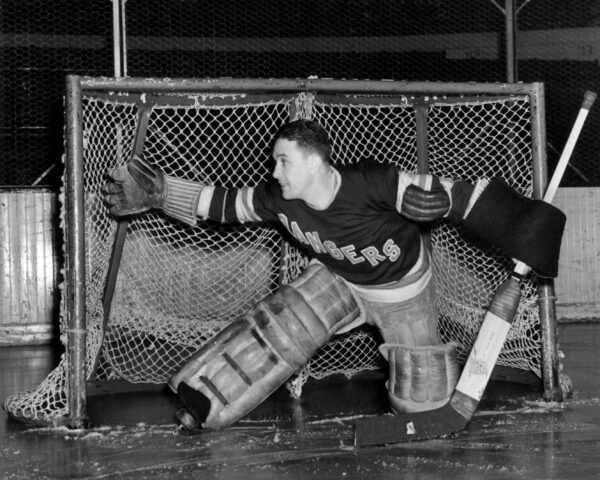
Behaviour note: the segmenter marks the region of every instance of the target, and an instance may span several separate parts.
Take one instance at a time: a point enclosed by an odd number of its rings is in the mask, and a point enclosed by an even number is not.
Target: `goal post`
[[[212,79],[98,78],[67,76],[65,104],[65,173],[62,212],[65,242],[65,280],[62,287],[61,336],[66,352],[58,366],[36,390],[18,393],[3,403],[11,417],[33,424],[65,424],[78,429],[86,423],[86,382],[117,379],[135,383],[165,383],[211,336],[259,300],[299,275],[308,259],[269,225],[221,225],[207,220],[191,228],[152,211],[129,219],[121,231],[102,203],[100,189],[110,168],[127,163],[133,151],[141,151],[147,161],[171,175],[234,188],[254,185],[270,176],[270,141],[280,125],[294,118],[313,118],[331,133],[334,163],[352,163],[364,158],[393,163],[401,169],[472,181],[499,175],[522,194],[541,199],[546,185],[544,89],[542,83],[502,84],[310,79]],[[459,228],[437,221],[429,230],[442,339],[458,343],[460,360],[465,361],[494,292],[511,272],[512,261],[496,249],[479,249],[463,239]],[[523,283],[518,314],[497,364],[532,373],[541,379],[546,400],[559,396],[557,343],[552,282],[532,277]],[[364,328],[333,338],[287,386],[297,396],[305,379],[343,373],[350,377],[358,371],[381,368],[384,363],[377,350],[377,332]],[[111,262],[119,267],[106,284]]]

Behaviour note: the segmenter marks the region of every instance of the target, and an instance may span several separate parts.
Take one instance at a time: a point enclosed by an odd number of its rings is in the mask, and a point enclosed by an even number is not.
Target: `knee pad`
[[[389,363],[389,379],[386,385],[392,410],[396,413],[410,413],[435,409],[442,406],[449,401],[458,380],[459,372],[457,361],[455,344],[451,343],[442,345],[419,347],[400,345],[384,344],[380,346],[380,352],[385,356]]]
[[[222,330],[204,345],[169,382],[170,388],[177,393],[187,409],[179,417],[183,425],[189,428],[221,428],[231,425],[256,407],[295,373],[299,371],[321,346],[326,343],[336,331],[354,320],[359,314],[359,308],[345,283],[321,265],[310,265],[298,279],[257,303],[251,310]]]

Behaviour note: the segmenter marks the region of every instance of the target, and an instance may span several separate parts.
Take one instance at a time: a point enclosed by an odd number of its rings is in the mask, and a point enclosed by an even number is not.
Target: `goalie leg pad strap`
[[[256,304],[250,311],[225,328],[203,346],[169,382],[170,388],[177,393],[190,412],[196,419],[196,423],[203,428],[221,428],[229,426],[255,408],[291,376],[302,368],[318,349],[325,344],[338,329],[351,322],[359,315],[359,308],[345,283],[322,266],[312,264],[297,280]]]
[[[450,343],[448,344],[424,347],[415,347],[403,345],[384,344],[380,346],[380,352],[388,359],[390,372],[389,379],[387,385],[391,407],[395,413],[410,413],[435,409],[447,403],[453,393],[459,374],[456,353],[456,344]]]
[[[523,262],[542,276],[556,277],[558,273],[558,262],[562,237],[566,220],[565,214],[557,208],[541,200],[533,200],[520,194],[511,188],[502,179],[494,178],[482,192],[463,222],[468,234],[474,236],[476,240],[482,240],[499,248],[507,255]]]

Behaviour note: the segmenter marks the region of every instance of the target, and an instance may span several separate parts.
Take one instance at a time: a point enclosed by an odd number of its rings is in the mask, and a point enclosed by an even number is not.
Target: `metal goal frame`
[[[86,386],[89,374],[86,367],[86,270],[85,197],[83,175],[84,135],[82,120],[82,97],[87,92],[119,92],[124,95],[143,92],[167,94],[204,93],[254,93],[258,94],[314,92],[321,94],[336,93],[350,96],[356,94],[383,95],[405,95],[470,97],[483,96],[527,96],[530,104],[531,158],[533,177],[532,190],[534,198],[541,199],[547,185],[545,110],[543,84],[411,82],[407,81],[307,79],[234,79],[230,78],[192,79],[120,78],[96,78],[71,75],[66,78],[65,113],[65,183],[64,187],[65,275],[62,314],[66,327],[62,333],[66,349],[66,374],[68,415],[65,423],[73,428],[81,428],[86,423]],[[540,279],[538,288],[540,321],[542,378],[544,399],[553,401],[563,399],[558,380],[558,356],[554,288],[552,279]],[[418,133],[417,148],[420,169],[427,171],[427,104],[415,105],[414,111]]]

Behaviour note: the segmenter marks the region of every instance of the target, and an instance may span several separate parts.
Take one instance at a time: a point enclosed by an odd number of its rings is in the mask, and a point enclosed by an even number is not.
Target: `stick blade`
[[[448,403],[442,407],[428,411],[397,415],[376,415],[364,417],[355,420],[355,446],[379,445],[429,439],[444,436],[461,431],[469,421],[462,416]]]

